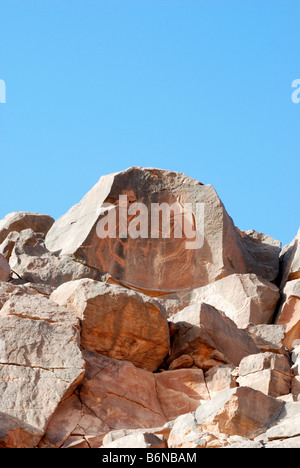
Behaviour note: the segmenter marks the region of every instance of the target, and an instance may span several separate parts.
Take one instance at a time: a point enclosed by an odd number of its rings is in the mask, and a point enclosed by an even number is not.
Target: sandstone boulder
[[[83,348],[94,351],[112,358],[130,361],[136,366],[154,372],[162,362],[169,351],[170,345],[168,323],[163,310],[156,301],[142,294],[119,286],[102,283],[88,279],[84,279],[64,284],[55,291],[51,297],[54,301],[74,311],[80,319],[82,328],[81,341]]]
[[[5,282],[8,280],[10,273],[10,267],[5,257],[0,254],[0,281]]]
[[[157,448],[162,449],[167,447],[166,443],[160,438],[155,435],[155,434],[144,431],[139,431],[135,433],[125,436],[114,441],[108,444],[103,445],[101,448],[106,449],[122,449],[127,448],[132,449],[136,448],[141,449],[153,449]]]
[[[196,414],[196,419],[197,423],[201,428],[215,434],[222,433],[228,436],[232,436],[237,434],[248,439],[253,439],[272,425],[282,410],[284,403],[251,388],[243,387],[239,387],[222,392],[212,400],[198,407]]]
[[[277,277],[278,267],[273,268],[269,257],[260,255],[263,243],[257,241],[255,249],[260,258],[259,263],[253,256],[253,241],[249,252],[247,245],[248,234],[242,235],[236,228],[212,186],[203,184],[182,174],[156,169],[134,167],[119,173],[103,176],[91,191],[76,205],[53,225],[46,237],[46,246],[50,251],[74,257],[81,262],[104,273],[108,272],[120,283],[155,295],[167,292],[198,288],[234,273],[254,273],[270,281]],[[169,210],[171,205],[173,209],[166,216],[167,222],[162,225],[153,222],[160,219],[151,211],[160,208]],[[279,258],[273,255],[272,262],[279,263]]]
[[[50,216],[41,214],[24,212],[15,212],[9,214],[3,219],[0,222],[0,244],[2,244],[9,234],[14,231],[19,232],[24,231],[22,230],[30,229],[37,233],[41,233],[45,236],[54,223],[54,219]]]
[[[286,337],[285,341],[287,346],[290,350],[293,348],[295,343],[300,342],[300,279],[287,282],[283,290],[282,295],[282,300],[278,314],[276,319],[276,323],[285,327],[286,333]]]
[[[213,307],[204,303],[199,303],[188,307],[178,313],[170,319],[177,326],[177,331],[172,338],[171,356],[167,359],[169,363],[184,354],[188,354],[192,356],[197,367],[204,369],[205,371],[218,364],[230,364],[237,367],[243,358],[251,354],[260,353],[260,351],[249,336],[237,327],[233,321]]]
[[[256,390],[258,390],[270,396],[277,397],[289,394],[291,387],[291,373],[289,359],[285,356],[272,353],[265,353],[258,355],[248,356],[241,361],[239,368],[239,375],[238,382],[240,386],[250,387]]]

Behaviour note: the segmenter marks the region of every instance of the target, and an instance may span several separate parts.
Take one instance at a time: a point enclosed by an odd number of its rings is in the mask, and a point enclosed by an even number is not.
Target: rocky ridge
[[[291,244],[281,249],[281,243],[256,231],[240,231],[234,224],[214,189],[182,174],[151,168],[135,168],[103,177],[82,200],[57,221],[46,215],[21,212],[8,214],[0,223],[0,447],[7,448],[286,448],[300,447],[300,230]],[[168,237],[160,223],[153,230],[152,206],[173,207],[169,214],[170,230]],[[175,235],[178,224],[178,209],[182,210],[184,222],[193,228],[194,237]],[[111,223],[115,236],[99,236],[99,229],[106,222]],[[149,210],[142,219],[142,210]]]

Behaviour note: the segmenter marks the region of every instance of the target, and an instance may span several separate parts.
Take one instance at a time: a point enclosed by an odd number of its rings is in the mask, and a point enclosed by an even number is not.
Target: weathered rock
[[[248,235],[238,232],[212,186],[202,184],[182,174],[156,169],[147,169],[135,167],[122,172],[102,177],[92,190],[76,205],[53,225],[46,237],[46,246],[50,251],[76,257],[80,261],[102,273],[108,272],[120,283],[152,294],[198,288],[233,273],[254,273],[270,281],[276,279],[277,271],[270,263],[270,257],[275,261],[276,256],[261,256],[258,263],[253,256],[253,242],[249,252],[247,244]],[[176,212],[170,216],[171,224],[170,233],[166,232],[165,226],[154,226],[150,211],[154,203],[159,204],[165,203],[168,209],[172,204]],[[103,231],[109,219],[112,220],[113,227],[105,238],[99,237],[99,220],[103,225]],[[185,231],[183,237],[175,236],[179,228],[182,235],[181,223],[191,229],[196,223],[198,234]],[[257,241],[255,250],[260,255],[263,244]],[[143,203],[145,207],[140,213],[138,203]],[[119,200],[120,195],[128,197],[125,202]],[[142,218],[143,228],[138,229],[137,225]],[[181,209],[184,215],[177,213]],[[203,243],[203,231],[206,237]],[[127,236],[127,223],[129,235]]]
[[[233,274],[206,286],[190,291],[172,295],[168,295],[168,301],[177,299],[179,310],[187,306],[194,303],[204,302],[215,307],[235,322],[239,328],[245,328],[250,324],[262,324],[271,323],[274,315],[276,305],[280,297],[279,290],[275,285],[253,274]],[[165,305],[170,309],[170,303]]]
[[[12,251],[9,262],[12,270],[18,274],[22,278],[24,283],[30,282],[40,284],[45,284],[56,287],[68,281],[87,277],[96,279],[100,279],[99,272],[73,260],[71,258],[51,253],[45,248],[43,236],[35,233],[29,229],[23,231],[19,234]]]
[[[167,420],[174,420],[179,416],[186,413],[191,412],[196,410],[203,400],[208,400],[210,397],[205,383],[203,371],[200,369],[178,369],[180,370],[169,371],[158,374],[155,374],[156,388],[159,401]]]
[[[277,324],[285,326],[286,333],[286,337],[285,341],[287,346],[290,350],[294,347],[294,342],[300,341],[300,279],[295,280],[287,282],[287,283],[283,290],[282,297],[282,302],[276,320]]]
[[[74,394],[61,402],[48,423],[45,434],[39,444],[39,448],[60,448],[70,436],[77,426],[81,418],[81,403],[77,395]]]
[[[82,415],[74,434],[86,437],[104,435],[113,429],[131,429],[160,427],[164,425],[166,421],[156,394],[155,378],[152,373],[136,367],[129,362],[114,360],[89,351],[84,351],[83,355],[86,362],[86,373],[80,392],[80,400],[82,404]]]
[[[57,303],[65,306],[74,311],[81,320],[82,327],[81,342],[84,348],[112,358],[130,361],[136,366],[152,371],[157,369],[169,351],[170,345],[168,324],[163,309],[156,301],[142,294],[119,286],[102,283],[87,279],[64,284],[53,293],[51,297]]]
[[[54,223],[54,219],[50,216],[41,214],[24,212],[15,212],[9,214],[3,219],[0,222],[0,244],[2,244],[7,237],[11,232],[20,232],[27,229],[31,229],[32,231],[46,235]]]
[[[291,386],[291,372],[288,358],[285,356],[272,353],[265,353],[258,355],[248,356],[241,361],[239,368],[239,375],[238,382],[240,386],[253,388],[275,398],[280,396],[289,394]]]
[[[12,417],[7,414],[0,412],[0,448],[34,448],[37,444],[40,439],[41,435],[39,431],[23,422],[16,419]]]
[[[195,413],[191,412],[178,417],[174,422],[168,441],[168,447],[173,449],[176,448],[218,448],[227,444],[227,437],[223,434],[215,435],[201,429],[195,418]]]
[[[198,407],[195,414],[197,423],[202,429],[214,434],[222,433],[227,435],[232,436],[237,434],[248,439],[253,439],[260,433],[266,432],[266,428],[271,426],[282,410],[284,403],[274,398],[267,396],[261,392],[245,387],[239,387],[234,389],[226,390],[213,399]]]
[[[293,378],[292,380],[291,391],[294,397],[295,401],[299,400],[300,394],[300,376],[298,375],[294,377]]]
[[[5,257],[0,254],[0,281],[6,282],[8,280],[10,273],[10,268],[9,264],[5,258]]]
[[[272,237],[256,231],[254,230],[242,231],[238,229],[239,232],[243,238],[243,242],[252,259],[259,264],[263,264],[264,268],[264,274],[262,275],[265,279],[269,279],[269,281],[273,281],[277,279],[279,272],[279,260],[282,246],[281,242],[274,239]]]
[[[231,364],[236,367],[245,356],[252,354],[259,353],[260,351],[249,336],[237,327],[233,321],[213,307],[204,303],[192,305],[179,312],[169,320],[175,323],[178,329],[172,339],[172,352],[167,362],[171,362],[175,359],[184,354],[190,354],[193,358],[196,366],[207,370],[212,367],[219,364]]]
[[[277,419],[276,424],[269,428],[266,432],[266,437],[270,440],[291,438],[300,436],[300,402],[295,402],[291,403],[285,403],[280,414]]]
[[[120,439],[122,439],[128,436],[133,436],[137,434],[151,434],[155,435],[159,439],[164,442],[164,447],[168,447],[167,446],[168,439],[173,426],[173,422],[168,422],[163,426],[159,428],[137,429],[126,429],[111,431],[103,437],[103,447],[110,444]]]
[[[282,325],[256,325],[250,324],[245,330],[251,337],[254,341],[256,345],[260,348],[262,352],[270,352],[286,355],[290,354],[288,350],[285,343],[285,327]]]
[[[212,399],[225,390],[232,388],[236,388],[238,386],[236,382],[236,377],[235,379],[234,373],[236,369],[234,366],[226,365],[220,365],[212,368],[205,373],[205,379],[206,385],[208,389],[211,400]]]
[[[194,362],[193,358],[189,355],[183,355],[172,361],[169,367],[169,371],[174,370],[185,368],[189,368],[193,366]]]
[[[83,378],[85,365],[79,347],[79,328],[75,317],[66,310],[61,308],[44,297],[33,294],[28,296],[15,296],[5,303],[1,311],[0,324],[0,341],[2,345],[0,355],[0,412],[17,419],[23,424],[31,426],[35,432],[35,441],[38,434],[41,439],[48,422],[58,405],[68,394],[73,392]]]
[[[294,240],[288,245],[283,248],[280,258],[281,268],[281,274],[282,275],[281,282],[281,289],[285,286],[286,282],[291,280],[300,279],[300,228],[298,233]]]

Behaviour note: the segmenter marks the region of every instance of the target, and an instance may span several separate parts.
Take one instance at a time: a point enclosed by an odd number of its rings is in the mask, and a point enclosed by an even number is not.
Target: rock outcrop
[[[151,168],[135,168],[103,177],[89,193],[63,217],[55,222],[50,216],[23,212],[8,214],[0,223],[0,448],[101,448],[110,450],[128,448],[160,449],[237,448],[300,448],[300,295],[299,232],[293,242],[282,250],[280,242],[254,230],[242,231],[236,227],[214,189],[182,174]]]

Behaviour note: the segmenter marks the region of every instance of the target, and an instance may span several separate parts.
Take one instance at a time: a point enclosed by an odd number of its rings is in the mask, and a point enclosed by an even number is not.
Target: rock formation
[[[93,189],[66,214],[55,222],[50,216],[31,213],[11,213],[0,222],[0,448],[274,448],[300,448],[300,292],[299,233],[291,244],[281,249],[281,243],[255,230],[241,231],[236,227],[214,189],[182,174],[156,169],[134,167],[122,172],[102,177]]]

